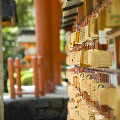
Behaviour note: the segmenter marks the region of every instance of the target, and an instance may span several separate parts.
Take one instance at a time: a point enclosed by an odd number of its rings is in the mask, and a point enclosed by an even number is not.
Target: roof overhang
[[[78,14],[78,7],[84,4],[83,3],[84,0],[64,0],[63,6],[62,7],[63,11],[62,24],[62,28],[66,28],[74,25],[74,21],[76,21],[76,17]]]
[[[36,43],[36,38],[35,31],[33,30],[26,30],[22,29],[20,32],[18,37],[17,40],[18,43]]]
[[[2,26],[11,26],[16,25],[17,21],[16,8],[16,4],[14,0],[2,0]]]

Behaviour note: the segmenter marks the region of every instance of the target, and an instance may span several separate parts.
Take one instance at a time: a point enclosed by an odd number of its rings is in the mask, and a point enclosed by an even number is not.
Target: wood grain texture
[[[116,36],[118,37],[115,37],[115,53],[116,67],[118,69],[120,69],[120,36]],[[120,76],[117,76],[117,85],[120,85]]]
[[[0,24],[0,120],[4,120],[4,108],[3,95],[3,90],[4,92],[3,87],[3,57],[2,53],[3,55],[2,50],[2,24]],[[2,0],[0,0],[0,23],[2,23]]]

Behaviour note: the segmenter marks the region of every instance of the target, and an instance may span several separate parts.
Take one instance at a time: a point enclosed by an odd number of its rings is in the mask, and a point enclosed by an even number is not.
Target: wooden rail
[[[45,95],[45,93],[44,82],[40,81],[39,80],[38,71],[40,67],[40,62],[41,58],[39,55],[38,57],[34,56],[32,59],[31,65],[21,65],[20,62],[20,58],[17,57],[15,60],[15,64],[14,66],[14,62],[13,58],[8,58],[8,74],[10,81],[10,91],[11,91],[10,93],[11,99],[15,99],[15,95],[18,95],[18,97],[22,97],[22,94],[35,94],[35,97],[38,98],[39,98],[41,90],[44,94],[41,95]],[[34,70],[34,77],[33,75],[34,82],[33,82],[35,86],[35,92],[22,92],[21,85],[21,70],[24,68],[33,68]],[[17,92],[15,92],[15,87],[14,89],[15,82],[14,73],[15,71],[17,75],[16,80],[17,88]]]

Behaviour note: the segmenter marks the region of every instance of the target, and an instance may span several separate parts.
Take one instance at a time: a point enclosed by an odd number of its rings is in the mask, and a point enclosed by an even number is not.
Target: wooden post
[[[51,28],[52,30],[51,17],[51,9],[50,0],[35,0],[36,20],[36,32],[37,40],[36,44],[37,48],[37,56],[42,56],[42,61],[40,67],[40,73],[38,73],[42,76],[40,78],[41,80],[39,81],[44,81],[45,85],[45,90],[48,92],[52,92],[54,91],[54,87],[53,72],[53,52],[52,47],[53,49],[52,42],[52,32]]]
[[[2,46],[2,0],[0,0],[0,120],[4,120],[4,107],[3,94],[4,90],[3,83],[3,59]]]
[[[115,37],[115,53],[116,67],[118,69],[120,69],[120,36],[116,36],[118,37]],[[117,76],[117,84],[120,85],[120,76]]]
[[[84,0],[84,18],[86,15],[86,0]]]
[[[14,72],[13,59],[14,58],[9,58],[8,61],[8,74],[10,82],[10,89],[11,99],[15,99],[15,95],[14,82],[14,75],[13,77]]]
[[[39,94],[40,92],[42,96],[45,96],[45,83],[44,82],[46,81],[42,80],[41,75],[42,72],[40,68],[42,64],[43,58],[40,56],[36,57],[38,58],[38,71],[39,75],[38,73],[39,83]]]
[[[55,0],[51,0],[51,14],[52,30],[52,35],[53,51],[53,63],[54,61],[53,65],[54,75],[54,79],[55,85],[57,84],[61,84],[61,78],[60,80],[61,76],[61,65],[60,56],[61,58],[60,51],[60,39],[59,35],[60,27],[60,2],[57,0],[53,1]]]
[[[35,92],[35,97],[38,98],[39,98],[39,87],[38,74],[38,70],[37,57],[34,56],[32,59],[32,63],[34,71],[34,78]]]
[[[120,66],[120,36],[116,37],[115,38],[115,52],[116,62],[116,66],[119,70]]]
[[[82,22],[80,21],[83,19],[84,15],[84,5],[80,6],[78,8],[78,22]]]
[[[41,61],[42,57],[40,56],[37,57],[38,61],[38,71],[39,75],[38,73],[39,85],[39,93],[43,92],[42,91],[42,82],[40,78],[41,77],[40,72],[41,74],[40,70],[42,69],[40,69]],[[43,86],[44,86],[44,85],[43,84]]]
[[[61,53],[60,50],[60,34],[59,36],[60,28],[60,10],[61,12],[60,8],[60,4],[59,0],[51,0],[51,15],[52,29],[51,28],[52,32],[52,42],[53,46],[52,44],[53,48],[52,46],[53,52],[53,68],[54,74],[53,72],[54,80],[54,84],[56,85],[60,85],[62,81],[61,80],[61,65],[63,60],[66,60],[66,55],[65,53]]]
[[[99,45],[99,40],[96,40],[95,43],[95,48],[99,50],[107,50],[108,49],[108,45],[100,44]]]
[[[17,87],[17,91],[20,92],[22,91],[21,86],[21,78],[20,71],[21,73],[20,62],[20,58],[17,57],[15,60],[15,63],[17,67],[15,69],[17,75],[16,79]],[[18,97],[22,97],[22,94],[18,94]]]

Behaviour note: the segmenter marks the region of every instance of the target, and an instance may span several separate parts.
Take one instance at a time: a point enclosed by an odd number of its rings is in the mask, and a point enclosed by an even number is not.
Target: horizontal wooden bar
[[[16,92],[15,94],[17,95],[22,94],[34,94],[36,92]]]
[[[15,68],[32,68],[32,66],[30,65],[24,65],[18,66],[14,65]],[[39,67],[40,67],[40,65],[36,65]]]
[[[65,16],[62,17],[65,19],[70,18],[71,17],[79,15],[78,14],[78,12]]]
[[[31,68],[33,66],[29,65],[19,65],[21,66],[14,65],[15,68]]]
[[[107,39],[109,40],[118,36],[120,36],[120,27],[113,30],[113,31],[108,34],[108,38]]]
[[[75,21],[77,19],[71,19],[71,20],[63,22],[63,24],[67,24]]]
[[[8,26],[13,26],[12,22],[10,21],[3,21],[2,24],[3,27]]]
[[[62,27],[63,29],[69,27],[69,26],[73,26],[74,24],[73,22],[72,24],[68,24],[68,25]]]

